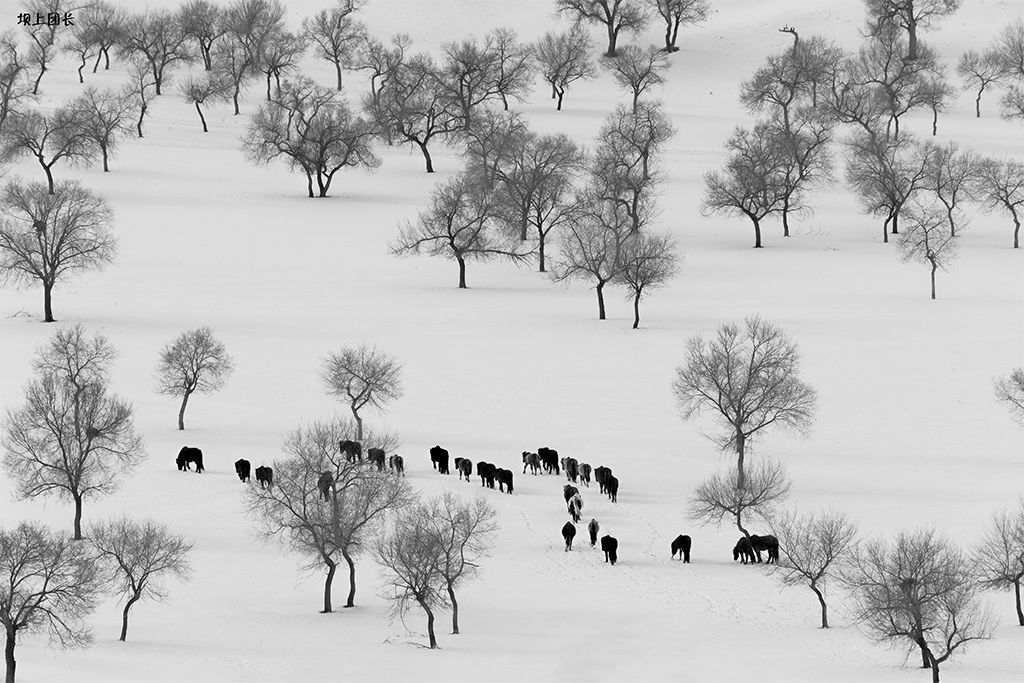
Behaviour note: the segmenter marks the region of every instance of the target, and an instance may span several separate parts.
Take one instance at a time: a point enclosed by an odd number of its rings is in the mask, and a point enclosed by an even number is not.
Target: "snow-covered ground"
[[[208,107],[210,133],[203,135],[193,108],[170,90],[155,103],[144,140],[128,139],[107,172],[57,166],[58,178],[77,178],[112,202],[121,248],[112,267],[58,285],[53,302],[58,325],[41,325],[41,291],[0,289],[0,405],[19,406],[32,354],[60,325],[78,323],[107,335],[120,352],[111,383],[132,403],[150,456],[113,497],[85,503],[86,522],[120,511],[165,522],[195,541],[192,583],[173,586],[166,604],[141,603],[134,610],[128,643],[117,643],[119,607],[110,600],[93,616],[96,644],[77,652],[52,649],[41,635],[24,639],[18,649],[19,681],[626,681],[923,681],[929,675],[852,627],[838,590],[831,592],[833,629],[817,629],[817,604],[809,590],[783,589],[769,574],[731,562],[736,530],[699,528],[685,516],[686,501],[696,482],[732,462],[703,436],[711,422],[681,422],[669,387],[689,337],[757,312],[782,327],[800,343],[805,379],[820,392],[819,418],[809,439],[774,432],[757,445],[754,456],[780,459],[794,481],[791,503],[804,510],[833,506],[854,516],[867,536],[931,525],[966,545],[975,541],[994,509],[1015,504],[1024,489],[1024,436],[993,397],[992,379],[1024,363],[1024,252],[1011,249],[1012,224],[1005,215],[972,212],[959,261],[938,280],[939,300],[929,301],[926,269],[900,263],[841,179],[813,197],[814,215],[799,220],[789,240],[774,223],[765,229],[765,249],[754,250],[748,221],[701,217],[702,174],[720,165],[731,128],[751,120],[737,102],[738,86],[770,53],[790,45],[783,23],[856,47],[864,9],[857,0],[713,0],[716,11],[706,25],[683,31],[662,96],[678,132],[668,146],[660,225],[675,234],[687,259],[678,279],[646,302],[641,330],[632,330],[629,304],[616,293],[609,296],[609,320],[597,321],[593,292],[584,285],[554,286],[541,274],[503,264],[470,264],[468,290],[458,290],[455,264],[426,258],[395,259],[386,250],[400,223],[424,206],[434,184],[460,169],[455,153],[436,149],[436,175],[425,175],[418,150],[382,147],[379,170],[339,175],[328,200],[306,199],[303,180],[280,165],[250,167],[237,142],[262,94],[253,86],[236,118],[227,106]],[[448,489],[487,496],[499,512],[502,531],[480,578],[463,589],[460,637],[439,626],[440,651],[425,650],[422,619],[390,624],[372,560],[359,559],[357,608],[319,615],[322,574],[298,572],[299,558],[258,538],[230,463],[243,456],[259,466],[280,457],[282,435],[302,423],[342,413],[317,379],[321,358],[342,345],[375,343],[404,362],[405,396],[373,421],[399,431],[409,477],[426,494]],[[370,0],[362,17],[378,37],[408,31],[417,50],[507,24],[529,40],[560,24],[548,0]],[[618,505],[584,489],[585,512],[620,540],[620,563],[612,569],[586,542],[564,554],[559,531],[565,517],[559,477],[519,475],[520,452],[543,445],[615,471],[621,482]],[[160,347],[181,331],[209,324],[235,357],[237,372],[223,391],[191,400],[186,433],[176,431],[176,401],[155,393],[152,377]],[[1004,682],[1024,677],[1024,629],[1016,626],[1011,595],[994,594],[997,635],[943,665],[943,681]],[[626,97],[605,77],[572,88],[557,113],[541,84],[518,110],[540,131],[563,131],[588,144],[609,111]],[[997,119],[995,95],[988,94],[979,121],[967,93],[939,121],[939,141],[955,140],[984,154],[1024,158],[1024,126]],[[990,40],[1010,18],[1024,14],[1020,0],[968,0],[957,14],[923,34],[947,63]],[[459,455],[516,470],[516,493],[510,497],[434,473],[426,452],[436,442]],[[0,481],[4,526],[31,517],[66,529],[71,521],[70,505],[54,499],[16,502],[6,475]],[[43,79],[43,105],[54,106],[81,89],[69,60]],[[184,443],[202,447],[209,471],[201,476],[178,473],[172,460]],[[669,561],[669,541],[681,532],[694,536],[693,564]],[[292,26],[328,3],[287,0]],[[86,83],[114,87],[125,77],[119,63]],[[330,85],[331,65],[309,59],[307,72]],[[0,18],[13,24],[20,4],[0,0]],[[23,160],[11,172],[41,180],[41,169]],[[351,97],[366,87],[361,74],[345,74]],[[907,129],[925,136],[931,122],[908,116]],[[653,27],[634,41],[656,43],[661,33]]]

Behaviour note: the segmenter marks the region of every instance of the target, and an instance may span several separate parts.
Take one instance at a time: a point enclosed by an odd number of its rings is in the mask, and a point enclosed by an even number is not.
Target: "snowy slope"
[[[194,580],[172,588],[168,602],[135,607],[128,643],[117,643],[118,606],[110,601],[94,615],[95,646],[65,653],[32,636],[18,648],[19,681],[642,680],[673,681],[921,681],[928,675],[851,627],[838,590],[832,594],[835,629],[820,631],[813,596],[730,560],[736,530],[697,528],[684,513],[694,483],[730,463],[704,435],[711,422],[683,423],[673,403],[669,385],[689,337],[756,312],[785,328],[800,343],[806,379],[820,392],[819,417],[809,439],[771,433],[753,454],[784,460],[794,483],[792,503],[806,510],[832,505],[855,516],[865,533],[884,535],[927,524],[970,544],[996,507],[1012,505],[1024,489],[1023,435],[992,397],[992,379],[1024,363],[1024,284],[1021,251],[1010,249],[1012,224],[1002,215],[973,214],[960,261],[939,279],[939,301],[929,301],[925,269],[901,264],[841,180],[813,198],[815,215],[799,220],[791,239],[767,226],[764,250],[753,250],[751,228],[743,220],[700,217],[701,175],[722,163],[724,138],[750,118],[737,104],[738,85],[771,53],[790,44],[776,29],[785,22],[856,47],[862,11],[860,2],[718,0],[710,22],[683,33],[663,98],[679,132],[669,145],[661,224],[678,238],[687,260],[678,280],[645,304],[643,328],[634,332],[626,299],[609,296],[609,321],[597,321],[594,294],[583,285],[555,286],[528,268],[471,263],[468,290],[459,291],[453,262],[393,258],[386,251],[400,221],[414,217],[436,182],[459,170],[455,154],[437,149],[434,176],[424,174],[418,150],[384,149],[377,173],[340,175],[328,200],[305,199],[303,180],[280,165],[250,168],[237,148],[246,121],[223,106],[209,109],[210,134],[203,135],[193,109],[170,91],[155,104],[144,140],[127,140],[110,171],[57,168],[108,198],[116,212],[120,254],[112,267],[57,286],[54,316],[106,334],[121,353],[111,382],[133,404],[150,457],[113,497],[85,505],[87,521],[121,510],[165,521],[195,541]],[[401,433],[409,477],[427,494],[450,488],[474,496],[479,487],[433,473],[425,449],[440,442],[455,455],[488,460],[517,471],[515,496],[483,491],[500,512],[500,540],[480,579],[464,588],[461,636],[439,629],[440,651],[424,650],[421,620],[389,624],[371,559],[360,559],[356,609],[318,615],[321,574],[297,571],[300,559],[257,537],[230,464],[240,456],[262,465],[281,457],[281,436],[301,423],[340,413],[316,377],[326,352],[361,342],[377,344],[404,361],[405,396],[385,415],[371,418]],[[559,24],[547,0],[370,0],[364,18],[378,37],[408,31],[419,49],[506,24],[528,40]],[[619,504],[584,490],[585,512],[620,540],[620,564],[611,569],[583,542],[569,555],[561,550],[561,479],[518,474],[519,452],[543,445],[614,470],[621,481]],[[152,374],[159,348],[182,330],[210,324],[235,357],[237,372],[223,391],[191,401],[186,434],[175,431],[176,401],[153,393]],[[56,328],[40,324],[41,292],[1,289],[0,294],[0,398],[5,408],[19,405],[32,353]],[[540,85],[520,110],[539,131],[563,131],[588,144],[621,95],[605,76],[571,90],[557,113]],[[944,680],[997,682],[1021,679],[1024,630],[1015,626],[1011,596],[992,595],[1001,624],[996,637],[943,666]],[[996,119],[993,95],[979,121],[966,94],[939,123],[939,140],[1024,159],[1024,127]],[[924,35],[948,61],[990,39],[1008,17],[1024,13],[1019,1],[969,0],[959,13]],[[3,525],[28,517],[66,528],[72,513],[60,500],[13,502],[8,478],[1,476]],[[43,79],[44,105],[54,106],[80,89],[66,60]],[[184,442],[203,448],[209,472],[199,477],[176,472],[173,457]],[[694,536],[693,565],[670,563],[668,543],[680,532]],[[288,0],[292,26],[326,3]],[[87,78],[90,84],[117,86],[125,73],[116,69]],[[330,66],[310,60],[308,72],[329,85]],[[13,172],[39,180],[42,171],[25,160]],[[345,74],[353,98],[364,86],[361,74]],[[0,17],[14,18],[19,4],[0,0]],[[243,103],[243,115],[260,103],[256,86]],[[929,125],[912,117],[907,128],[924,136]],[[661,34],[653,27],[639,40],[656,43]]]

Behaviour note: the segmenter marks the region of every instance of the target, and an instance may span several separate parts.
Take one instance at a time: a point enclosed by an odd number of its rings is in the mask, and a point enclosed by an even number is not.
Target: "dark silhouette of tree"
[[[182,333],[161,350],[156,375],[158,392],[166,395],[181,396],[182,400],[178,414],[178,430],[184,430],[184,413],[190,397],[193,393],[210,393],[221,389],[234,370],[233,361],[223,344],[214,337],[211,327],[202,327]]]
[[[688,509],[689,517],[701,525],[718,526],[727,520],[735,524],[738,530],[748,539],[751,535],[744,525],[752,519],[771,520],[776,506],[785,500],[790,492],[791,484],[783,466],[771,459],[753,464],[742,476],[738,470],[730,469],[726,472],[717,474],[700,482],[689,500]]]
[[[313,16],[302,20],[302,30],[304,35],[314,47],[316,56],[329,62],[335,67],[338,91],[342,90],[342,69],[351,67],[360,44],[365,38],[366,30],[362,23],[354,19],[353,14],[360,9],[359,3],[354,0],[339,0],[331,8],[322,10]]]
[[[93,66],[93,73],[97,72],[102,57],[105,71],[110,69],[110,50],[118,46],[124,38],[124,31],[125,13],[123,9],[103,0],[93,0],[75,14],[76,25],[81,25],[85,27],[92,42],[96,48],[96,60]]]
[[[1019,248],[1019,234],[1024,211],[1024,164],[1010,159],[999,160],[987,158],[978,165],[977,186],[976,195],[984,200],[984,205],[988,210],[1004,209],[1010,213],[1014,223],[1013,248]]]
[[[626,287],[629,296],[633,301],[634,314],[633,329],[638,329],[640,320],[640,301],[650,290],[666,285],[678,272],[681,259],[678,253],[676,242],[667,234],[652,234],[646,231],[637,234],[626,241],[621,269],[617,281]]]
[[[80,84],[84,83],[83,70],[87,65],[92,56],[99,53],[99,49],[96,45],[88,26],[83,23],[76,23],[60,46],[62,50],[78,58],[77,74]]]
[[[213,71],[212,52],[214,43],[225,34],[227,30],[224,20],[222,7],[207,0],[190,0],[179,7],[177,16],[182,32],[186,39],[193,41],[202,58],[205,71]]]
[[[665,52],[672,52],[678,51],[677,42],[679,27],[695,25],[706,21],[710,13],[710,6],[707,0],[648,0],[648,4],[653,6],[656,12],[665,23]]]
[[[614,58],[617,54],[617,42],[621,32],[638,33],[646,27],[648,16],[646,9],[640,0],[555,0],[556,11],[569,15],[577,24],[587,23],[605,26],[608,40],[606,56]]]
[[[20,112],[9,117],[4,141],[4,152],[0,157],[30,156],[36,159],[46,175],[49,192],[54,193],[53,167],[61,160],[70,165],[87,163],[95,159],[97,150],[86,133],[83,112],[78,109],[74,102],[69,102],[46,114],[34,109]]]
[[[1006,590],[1013,589],[1015,597],[1015,606],[1019,625],[1024,627],[1024,612],[1021,599],[1021,583],[1024,578],[1024,500],[1019,500],[1016,510],[1010,511],[1003,510],[994,514],[984,536],[975,550],[974,558],[982,585],[995,590]],[[1016,405],[1019,413],[1024,416],[1024,370],[1018,369],[1008,379],[1009,383],[1016,382]]]
[[[537,66],[532,47],[528,44],[520,43],[517,34],[511,28],[499,27],[489,32],[486,37],[487,44],[496,57],[496,76],[494,88],[506,111],[509,107],[509,98],[523,101],[532,89],[537,70]]]
[[[344,347],[338,353],[331,352],[323,361],[320,374],[328,393],[347,403],[356,423],[356,440],[361,442],[363,438],[363,420],[358,411],[368,406],[382,410],[387,403],[402,396],[401,375],[402,365],[394,358],[375,347],[361,345],[357,347]]]
[[[997,400],[1005,403],[1015,419],[1024,424],[1024,368],[1016,368],[1011,374],[996,381],[995,390]]]
[[[428,500],[421,513],[426,512],[425,518],[431,523],[430,534],[436,537],[441,560],[440,565],[441,578],[452,610],[452,634],[459,635],[459,604],[455,590],[468,580],[475,577],[479,572],[481,558],[489,554],[494,544],[493,536],[498,530],[496,511],[482,496],[467,502],[451,492],[446,492],[439,497]]]
[[[156,81],[146,63],[140,59],[132,59],[129,68],[129,78],[125,88],[125,94],[130,98],[139,117],[136,123],[137,136],[143,138],[143,125],[145,117],[148,112],[149,105],[156,96]]]
[[[33,86],[32,95],[38,95],[41,81],[45,73],[49,70],[49,66],[56,57],[57,45],[56,40],[59,23],[52,23],[48,21],[23,25],[24,30],[29,40],[29,60],[37,66],[38,70]],[[31,0],[25,9],[34,17],[41,15],[46,16],[53,14],[63,15],[67,5],[60,0]]]
[[[263,47],[259,61],[259,70],[264,74],[266,81],[266,101],[272,100],[271,82],[274,81],[277,97],[281,94],[281,80],[299,69],[299,63],[305,52],[307,45],[305,35],[284,31],[278,31],[270,34]]]
[[[944,147],[935,147],[931,156],[923,187],[934,195],[945,208],[951,235],[956,235],[956,224],[957,208],[966,200],[975,199],[978,176],[978,166],[981,160],[977,154],[969,150],[961,151],[956,143],[950,142]]]
[[[905,228],[898,243],[901,261],[924,263],[930,267],[931,299],[936,299],[935,284],[935,274],[938,269],[946,270],[958,254],[958,239],[954,231],[948,229],[949,225],[947,216],[944,212],[933,205],[913,203],[906,212]]]
[[[22,103],[33,98],[27,57],[24,53],[19,51],[18,41],[13,31],[8,30],[0,34],[0,140],[5,131],[8,119],[15,112],[20,110]]]
[[[924,78],[919,91],[924,104],[932,113],[932,136],[937,135],[937,123],[939,113],[945,111],[948,105],[955,100],[955,91],[941,75],[932,75]]]
[[[901,28],[906,30],[908,38],[905,59],[910,62],[919,58],[917,28],[927,28],[940,18],[952,14],[959,8],[960,0],[864,0],[868,16],[868,28],[872,35],[894,28]]]
[[[1024,120],[1024,88],[1016,85],[1012,85],[1005,91],[1000,100],[1001,113],[1001,117],[1008,120],[1016,119],[1020,119]]]
[[[123,136],[131,131],[135,110],[135,104],[125,92],[117,92],[109,89],[99,90],[93,87],[87,87],[79,97],[72,101],[70,106],[78,109],[80,113],[80,127],[83,134],[100,152],[104,172],[109,172],[108,158],[118,147]]]
[[[218,71],[212,71],[197,76],[189,75],[179,86],[179,90],[184,101],[193,104],[200,118],[204,134],[209,130],[201,106],[208,102],[227,102],[231,100],[234,85],[229,77]]]
[[[130,15],[125,19],[123,36],[120,48],[126,56],[144,61],[151,73],[156,95],[161,95],[163,85],[174,67],[180,63],[190,63],[194,58],[195,54],[178,16],[170,10],[149,10],[144,13]]]
[[[602,64],[611,74],[618,85],[632,94],[632,111],[637,112],[638,101],[651,86],[663,85],[666,81],[665,75],[668,68],[666,53],[654,46],[644,49],[630,44],[618,51],[618,55],[613,58],[603,57]]]
[[[980,53],[975,50],[969,50],[962,55],[957,66],[957,72],[964,79],[964,90],[976,90],[975,106],[977,119],[981,117],[980,110],[980,102],[986,87],[999,82],[1009,74],[1008,69],[999,52],[994,47]]]
[[[530,133],[525,119],[517,113],[486,108],[473,118],[471,126],[457,133],[457,138],[462,144],[466,161],[467,173],[478,174],[483,186],[493,190],[501,177],[506,173],[506,167],[515,163],[514,157],[520,154]]]
[[[561,111],[564,94],[571,84],[577,81],[596,77],[596,72],[591,61],[591,53],[593,49],[593,42],[583,31],[570,31],[558,34],[548,32],[538,41],[534,49],[541,73],[552,89],[552,99],[557,99],[556,110]]]

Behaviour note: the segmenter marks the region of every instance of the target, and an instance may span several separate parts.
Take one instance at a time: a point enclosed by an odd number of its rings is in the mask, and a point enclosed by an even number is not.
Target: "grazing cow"
[[[592,469],[590,465],[586,463],[581,463],[579,466],[579,474],[580,480],[585,486],[589,487],[591,476]]]
[[[612,475],[612,469],[602,466],[600,466],[594,469],[594,480],[598,483],[600,493],[607,493],[606,484],[607,478]]]
[[[589,533],[591,545],[593,548],[596,544],[598,535],[600,527],[599,523],[596,518],[592,518],[588,524],[587,527]]]
[[[371,448],[367,450],[367,459],[371,465],[376,465],[378,471],[383,471],[385,466],[386,453],[383,449],[375,448]]]
[[[198,448],[183,445],[176,459],[176,463],[179,471],[191,471],[190,465],[194,463],[196,466],[196,473],[202,473],[205,469],[203,463],[203,456],[202,451]]]
[[[562,535],[565,541],[565,552],[571,551],[573,539],[576,533],[576,526],[571,522],[566,522],[562,529]]]
[[[614,566],[617,560],[617,554],[618,540],[609,535],[606,535],[601,538],[601,548],[605,555],[605,561],[610,563]]]
[[[567,480],[576,483],[578,476],[578,462],[575,458],[565,458],[563,464],[563,468],[567,477]]]
[[[273,471],[271,467],[261,466],[255,469],[255,474],[257,482],[261,484],[261,488],[272,488],[273,480]]]
[[[513,494],[513,472],[509,470],[501,468],[497,468],[495,473],[498,481],[499,490],[509,494]]]
[[[750,546],[756,556],[757,562],[762,562],[761,551],[767,551],[768,555],[767,564],[778,563],[779,553],[779,543],[777,537],[770,535],[751,535],[750,540]]]
[[[563,485],[563,493],[566,504],[568,505],[570,499],[575,495],[579,493],[578,489],[570,484]]]
[[[672,541],[671,546],[672,557],[674,560],[677,552],[684,563],[690,563],[691,537],[688,535],[679,535]]]
[[[331,472],[325,470],[319,477],[317,483],[317,487],[324,501],[328,501],[331,488],[334,482],[334,478]]]
[[[438,445],[435,446],[429,449],[431,461],[435,469],[442,474],[450,474],[449,469],[449,452]]]
[[[558,455],[556,450],[545,447],[539,447],[537,452],[546,473],[554,472],[556,475],[560,474]]]
[[[362,461],[362,446],[360,442],[345,439],[339,441],[339,452],[345,456],[347,462]]]
[[[244,459],[240,459],[235,462],[235,470],[241,482],[246,482],[250,479],[251,467],[250,461]]]
[[[483,461],[477,462],[477,474],[481,479],[481,485],[493,489],[495,484],[496,465]]]
[[[605,486],[609,499],[613,502],[617,502],[617,496],[619,481],[617,478],[609,474],[605,482]]]
[[[756,557],[749,538],[744,536],[739,539],[733,550],[734,561],[741,560],[742,564],[752,563],[756,562]]]
[[[579,493],[575,493],[568,502],[568,511],[574,522],[579,523],[581,518],[581,512],[583,505],[582,499]]]
[[[395,454],[389,457],[388,462],[390,469],[394,470],[399,475],[404,476],[404,460],[402,456],[397,454]]]
[[[531,470],[532,475],[538,474],[540,467],[540,459],[538,454],[525,451],[522,454],[524,463],[523,474],[525,474],[528,466]]]

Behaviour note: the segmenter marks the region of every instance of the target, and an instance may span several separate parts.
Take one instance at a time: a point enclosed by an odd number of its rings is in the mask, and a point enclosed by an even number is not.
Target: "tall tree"
[[[125,13],[123,9],[104,0],[91,0],[76,16],[76,21],[87,27],[90,36],[96,48],[96,59],[92,71],[96,74],[102,57],[105,71],[110,69],[110,50],[120,44],[124,36]]]
[[[27,56],[21,49],[16,36],[13,31],[8,30],[0,33],[0,138],[4,134],[8,119],[13,113],[19,111],[23,102],[33,98]]]
[[[212,50],[215,42],[223,36],[227,30],[224,20],[222,7],[207,0],[190,0],[179,7],[177,16],[182,32],[187,39],[194,42],[202,58],[205,71],[213,71]]]
[[[986,159],[978,165],[977,194],[983,199],[985,207],[990,210],[1004,209],[1010,214],[1014,223],[1013,248],[1019,248],[1019,234],[1024,212],[1024,164],[1011,159]]]
[[[137,58],[146,64],[152,75],[156,94],[161,96],[163,85],[176,65],[190,63],[195,56],[190,40],[177,16],[171,10],[150,10],[142,14],[134,14],[127,17],[124,24],[124,31],[120,47],[127,56]]]
[[[619,51],[616,58],[603,58],[602,64],[611,74],[618,85],[632,94],[632,111],[637,112],[638,101],[652,86],[663,85],[666,81],[665,74],[668,68],[668,63],[664,52],[653,46],[644,50],[634,45],[629,45]]]
[[[646,27],[648,16],[646,9],[640,0],[555,0],[556,11],[569,15],[577,24],[587,23],[604,26],[607,34],[608,45],[605,55],[614,58],[617,54],[617,42],[621,32],[638,33]]]
[[[1013,589],[1015,598],[1015,607],[1019,625],[1024,627],[1024,611],[1021,598],[1021,584],[1024,579],[1024,499],[1020,499],[1016,510],[1010,511],[1003,510],[995,513],[986,532],[975,551],[974,556],[982,583],[985,587],[1001,590]],[[1016,370],[1020,398],[1024,398],[1024,372]],[[1018,404],[1024,412],[1024,402]]]
[[[741,474],[738,470],[730,469],[703,480],[698,484],[689,500],[688,509],[689,517],[702,525],[717,526],[728,520],[734,523],[739,531],[748,539],[751,535],[745,525],[754,519],[769,521],[773,519],[776,507],[788,497],[792,485],[783,466],[773,460],[764,460],[755,463]]]
[[[1002,80],[1009,73],[1005,62],[996,48],[991,48],[980,53],[975,50],[969,50],[962,55],[957,66],[957,71],[964,81],[964,90],[976,90],[975,106],[977,119],[981,117],[980,110],[980,104],[983,93],[987,87]]]
[[[541,73],[552,89],[552,99],[557,99],[556,110],[561,111],[564,95],[570,85],[578,81],[595,77],[596,73],[590,55],[593,49],[593,44],[589,36],[582,32],[570,30],[559,34],[548,32],[537,42],[534,49]]]
[[[893,26],[906,30],[908,37],[906,59],[911,61],[919,58],[917,29],[929,27],[940,18],[952,14],[959,8],[960,0],[864,0],[868,16],[868,28],[874,34]]]
[[[184,81],[180,83],[178,88],[184,101],[193,104],[200,118],[204,134],[208,131],[207,122],[202,110],[202,105],[208,102],[230,102],[234,86],[230,78],[224,76],[222,72],[215,71],[196,76],[189,75]]]
[[[301,34],[284,31],[279,31],[272,34],[263,46],[259,62],[259,70],[264,74],[266,81],[266,101],[272,100],[271,81],[274,80],[277,96],[281,94],[281,80],[299,69],[299,63],[305,52],[307,45],[306,37]]]
[[[87,163],[95,159],[97,150],[86,132],[83,113],[72,101],[47,114],[31,109],[9,117],[1,157],[31,156],[37,161],[46,175],[48,190],[51,194],[55,192],[52,169],[60,160],[68,164]]]
[[[57,47],[57,32],[60,22],[54,22],[47,21],[27,24],[23,27],[29,39],[29,60],[37,65],[38,71],[33,84],[32,95],[38,95],[41,81],[45,73],[49,70],[49,66],[56,57]],[[66,5],[62,0],[31,0],[27,8],[32,16],[63,15]]]
[[[695,25],[706,21],[710,13],[710,6],[708,0],[648,0],[648,4],[653,6],[655,11],[665,23],[665,52],[674,52],[679,50],[677,43],[679,28],[683,26]]]
[[[339,353],[332,352],[323,360],[320,375],[329,394],[338,397],[348,404],[356,424],[356,440],[361,442],[363,438],[363,420],[358,411],[368,406],[382,410],[387,403],[402,396],[401,375],[401,365],[395,358],[376,348],[364,344],[357,347],[343,347]]]
[[[517,34],[511,28],[499,27],[489,32],[485,38],[496,59],[496,78],[494,89],[502,102],[504,110],[509,110],[509,98],[523,101],[532,89],[537,67],[532,46],[519,42]]]
[[[128,94],[107,89],[99,90],[93,87],[87,87],[79,97],[72,101],[71,106],[77,108],[81,114],[79,126],[85,136],[100,153],[104,172],[109,172],[108,158],[118,147],[123,136],[131,131],[131,124],[135,114],[135,103]]]
[[[314,46],[316,55],[334,65],[336,71],[337,89],[342,90],[342,69],[351,66],[360,43],[364,39],[365,27],[351,16],[360,8],[354,0],[339,0],[335,5],[303,20],[302,29],[305,35]]]
[[[634,314],[633,329],[638,329],[640,320],[640,301],[650,290],[666,285],[678,272],[681,259],[678,253],[676,241],[666,234],[654,234],[644,232],[633,236],[625,245],[622,268],[616,279],[627,288],[628,295],[632,298]]]
[[[203,327],[184,332],[162,348],[156,373],[158,393],[182,397],[178,415],[178,430],[184,430],[184,413],[190,397],[194,393],[209,393],[221,389],[234,370],[234,364],[223,343],[216,339],[211,328]]]
[[[932,193],[945,208],[951,235],[956,235],[956,224],[957,208],[966,200],[974,200],[978,176],[979,155],[970,150],[961,151],[955,142],[950,142],[944,147],[936,147],[931,157],[924,183],[924,189]]]
[[[146,63],[142,59],[132,58],[128,69],[129,78],[124,91],[126,96],[129,97],[139,115],[136,125],[137,134],[139,138],[144,138],[143,125],[145,117],[148,112],[150,104],[156,95],[156,81]]]

